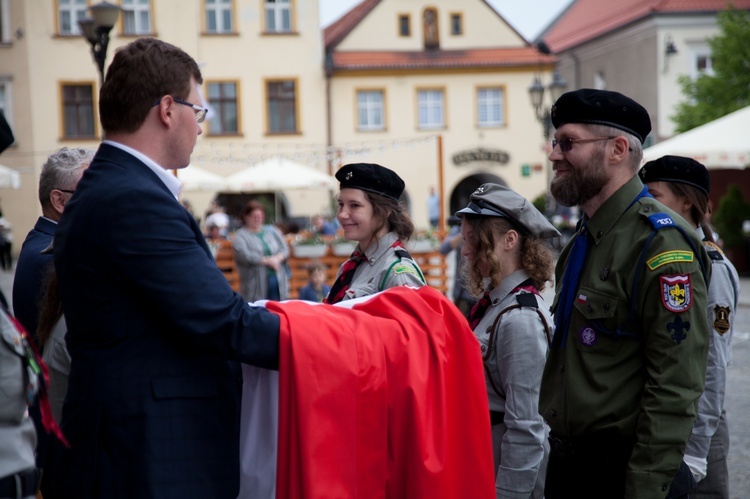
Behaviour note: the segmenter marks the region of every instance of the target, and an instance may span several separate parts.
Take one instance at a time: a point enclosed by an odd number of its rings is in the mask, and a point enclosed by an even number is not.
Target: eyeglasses
[[[611,140],[617,137],[615,136],[608,136],[610,137],[605,137],[582,139],[575,139],[565,138],[558,140],[553,139],[551,144],[553,150],[559,144],[561,152],[568,152],[572,150],[573,144],[578,143],[587,143],[599,141]]]
[[[208,110],[195,104],[172,97],[173,101],[180,104],[192,107],[195,113],[196,119],[199,124],[204,122]],[[152,105],[152,107],[158,105],[161,99],[157,99]]]
[[[72,194],[76,191],[72,190],[69,190],[65,189],[56,188],[52,190],[57,190],[61,192]]]

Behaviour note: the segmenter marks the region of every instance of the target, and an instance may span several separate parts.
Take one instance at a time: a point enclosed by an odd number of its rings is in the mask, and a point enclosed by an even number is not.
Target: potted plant
[[[435,251],[439,247],[439,242],[434,232],[430,230],[426,230],[416,234],[412,237],[407,245],[407,249],[411,252],[416,253],[427,253]]]
[[[332,253],[337,256],[349,256],[355,250],[356,246],[356,241],[352,241],[341,237],[335,237],[331,242]]]
[[[318,235],[313,235],[308,237],[299,239],[292,244],[292,252],[295,257],[300,258],[319,258],[325,256],[328,250],[328,243]]]

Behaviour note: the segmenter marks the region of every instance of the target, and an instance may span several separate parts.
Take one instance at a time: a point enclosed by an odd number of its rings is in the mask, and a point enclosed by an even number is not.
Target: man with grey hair
[[[57,224],[85,169],[91,161],[95,152],[91,149],[63,147],[50,155],[42,167],[39,185],[39,196],[42,212],[34,227],[27,235],[18,258],[13,287],[13,301],[14,314],[26,329],[35,342],[40,300],[42,296],[43,281],[48,267],[52,262],[52,254],[42,254],[42,250],[48,247],[52,241]]]
[[[642,158],[642,144],[651,129],[649,113],[631,98],[612,91],[581,89],[562,95],[552,108],[551,118],[556,130],[550,157],[555,173],[550,187],[554,198],[565,206],[580,206],[584,215],[574,238],[563,248],[556,267],[556,295],[553,305],[556,327],[542,378],[539,409],[550,428],[551,453],[547,471],[545,494],[546,499],[605,497],[656,499],[683,497],[695,482],[682,458],[694,422],[696,402],[704,388],[708,342],[706,292],[710,270],[710,260],[695,232],[683,219],[653,198],[637,175]]]

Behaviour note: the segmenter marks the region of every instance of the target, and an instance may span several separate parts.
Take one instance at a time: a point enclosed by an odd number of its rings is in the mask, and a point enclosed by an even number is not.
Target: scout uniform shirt
[[[710,275],[710,261],[695,231],[678,216],[651,197],[643,197],[633,202],[644,187],[637,175],[611,196],[582,228],[588,231],[591,244],[582,270],[570,321],[566,345],[555,335],[543,374],[540,398],[540,412],[554,433],[561,437],[576,437],[612,429],[622,436],[635,438],[636,443],[626,469],[626,498],[664,498],[679,467],[695,416],[695,403],[703,391],[708,344],[708,321],[706,315],[706,284],[702,269]],[[553,310],[560,310],[559,300],[564,273],[574,238],[562,252],[556,268],[557,289]],[[692,243],[675,227],[655,229],[655,225],[669,225],[668,217],[683,230]],[[653,233],[646,255],[640,254]],[[661,212],[661,217],[648,218]]]
[[[404,251],[404,248],[392,247],[398,238],[394,232],[389,232],[375,242],[365,251],[366,261],[362,262],[357,268],[350,284],[342,300],[346,300],[359,297],[371,295],[378,292],[396,286],[407,285],[422,287],[425,283],[422,273],[417,264],[413,259],[396,255],[397,250]],[[338,280],[341,271],[341,267],[334,281]]]
[[[715,243],[704,241],[704,245],[711,259],[711,280],[708,290],[708,300],[707,309],[710,328],[708,361],[707,366],[708,373],[704,391],[698,403],[696,420],[686,450],[686,454],[705,459],[709,452],[710,443],[719,425],[724,404],[726,385],[726,369],[730,364],[734,321],[735,323],[740,284],[736,269]],[[703,230],[698,228],[699,237],[703,237]],[[724,457],[728,452],[728,446],[724,446]]]
[[[553,323],[541,296],[532,294],[539,308],[527,306],[510,309],[502,315],[493,332],[493,326],[498,315],[507,308],[519,304],[517,296],[530,293],[524,284],[531,286],[528,273],[524,270],[518,270],[505,277],[499,285],[489,293],[491,304],[474,331],[480,345],[485,368],[485,378],[490,410],[504,413],[503,422],[492,426],[493,451],[496,474],[496,488],[498,496],[531,497],[536,485],[539,497],[543,496],[543,484],[544,476],[540,476],[540,468],[545,452],[546,430],[538,408],[539,390],[542,372],[548,349],[548,335]],[[543,315],[543,322],[537,310]]]

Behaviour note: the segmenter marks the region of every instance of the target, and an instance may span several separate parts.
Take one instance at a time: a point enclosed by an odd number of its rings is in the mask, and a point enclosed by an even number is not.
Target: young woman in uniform
[[[414,226],[399,199],[404,189],[405,183],[394,171],[376,164],[359,163],[345,165],[335,173],[340,183],[337,218],[344,232],[344,237],[358,243],[354,253],[340,268],[330,292],[324,302],[330,304],[375,293],[399,285],[422,286],[426,282],[419,267],[406,250],[405,245],[414,232]]]
[[[528,200],[508,188],[495,184],[483,184],[471,195],[469,205],[456,213],[462,220],[464,271],[467,288],[480,299],[472,309],[469,320],[482,352],[489,403],[497,497],[543,498],[548,448],[546,426],[538,410],[539,390],[553,325],[549,310],[540,293],[553,275],[555,257],[551,248],[543,239],[561,235]]]
[[[696,419],[683,459],[692,472],[698,487],[690,491],[690,498],[719,497],[729,497],[727,459],[729,444],[729,434],[724,407],[726,380],[726,369],[731,360],[732,337],[739,290],[739,279],[736,269],[714,242],[711,228],[707,225],[708,199],[710,188],[710,175],[704,165],[692,159],[678,156],[665,156],[645,164],[640,173],[641,179],[655,198],[690,223],[704,241],[704,246],[711,258],[711,277],[707,292],[708,315],[711,328],[705,390],[698,402]]]

